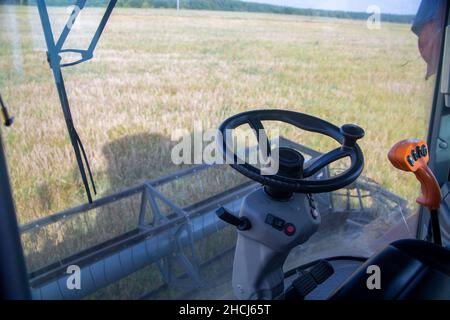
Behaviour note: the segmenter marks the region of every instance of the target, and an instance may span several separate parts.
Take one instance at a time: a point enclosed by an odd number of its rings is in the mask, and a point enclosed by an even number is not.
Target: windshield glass
[[[282,1],[263,0],[233,3],[210,1],[179,1],[160,1],[146,0],[118,1],[94,51],[89,50],[109,1],[87,1],[86,8],[79,7],[80,1],[9,1],[0,2],[0,95],[15,123],[1,129],[5,147],[25,255],[34,297],[54,297],[53,286],[69,265],[91,266],[90,272],[111,272],[84,291],[70,291],[74,298],[212,298],[231,297],[231,272],[236,235],[235,229],[220,223],[213,212],[222,205],[237,214],[244,196],[260,186],[226,165],[209,165],[202,156],[205,148],[213,143],[215,130],[227,118],[241,112],[258,109],[284,109],[309,114],[339,126],[352,122],[364,128],[366,136],[358,142],[365,156],[364,172],[357,181],[346,188],[314,196],[322,221],[319,231],[292,252],[285,265],[286,270],[319,258],[338,255],[369,256],[394,239],[416,236],[418,184],[412,175],[397,170],[388,161],[387,154],[393,143],[406,138],[426,139],[440,49],[445,1]],[[281,136],[279,144],[295,147],[308,159],[338,147],[338,143],[328,137],[275,122],[266,122],[270,140]],[[349,165],[348,159],[343,159],[320,172],[319,178],[340,173]],[[46,4],[50,25],[42,24],[43,12],[38,11],[38,3]],[[114,255],[143,241],[143,259],[136,258],[138,248]],[[183,143],[188,143],[191,156],[178,158]],[[64,52],[49,51],[49,39]],[[195,290],[195,281],[208,284],[207,289]],[[96,266],[92,264],[108,257],[115,261]],[[59,70],[59,66],[80,60],[84,62]],[[71,30],[64,42],[59,42],[64,29]],[[89,205],[85,182],[89,188],[94,203]],[[166,243],[171,236],[182,240]],[[85,181],[80,172],[80,162],[84,168]],[[111,265],[111,271],[98,271],[106,266]],[[255,145],[256,139],[250,138],[247,145]]]

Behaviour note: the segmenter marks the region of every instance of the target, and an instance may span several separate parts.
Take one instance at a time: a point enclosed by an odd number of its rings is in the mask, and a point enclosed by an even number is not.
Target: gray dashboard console
[[[275,299],[283,297],[284,289],[284,276],[282,267],[291,249],[307,241],[317,230],[321,221],[319,213],[315,208],[314,201],[310,195],[298,193],[294,193],[290,199],[283,201],[275,200],[266,193],[263,187],[250,194],[244,199],[239,216],[242,219],[248,219],[252,227],[246,230],[238,230],[238,237],[234,260],[232,284],[235,295],[238,299]]]

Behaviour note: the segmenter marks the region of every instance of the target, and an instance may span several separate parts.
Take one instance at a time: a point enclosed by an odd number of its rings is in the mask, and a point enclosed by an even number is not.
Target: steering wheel
[[[328,122],[313,116],[292,111],[272,109],[274,110],[256,110],[240,113],[229,118],[220,125],[217,140],[219,150],[230,165],[235,169],[249,178],[275,190],[281,190],[285,192],[312,193],[320,193],[333,191],[344,187],[355,181],[362,172],[364,165],[364,156],[356,141],[364,136],[364,130],[355,124],[345,124],[340,128]],[[245,124],[249,125],[255,133],[258,141],[258,147],[261,147],[263,139],[266,147],[266,154],[271,157],[271,145],[261,121],[277,121],[290,124],[298,128],[308,131],[323,134],[332,138],[342,146],[310,160],[308,165],[304,168],[304,157],[297,151],[290,148],[279,148],[279,168],[278,173],[271,175],[263,175],[260,169],[239,158],[231,148],[233,130]],[[346,170],[335,176],[324,179],[307,179],[328,165],[345,157],[350,157],[350,165]]]

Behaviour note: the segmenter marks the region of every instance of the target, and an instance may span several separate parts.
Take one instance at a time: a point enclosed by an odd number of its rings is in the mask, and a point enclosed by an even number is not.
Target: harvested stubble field
[[[194,123],[200,121],[204,129],[215,128],[227,117],[242,111],[258,108],[281,108],[312,114],[336,124],[357,123],[365,129],[367,135],[361,142],[366,161],[364,174],[413,203],[418,189],[412,178],[393,169],[385,156],[392,143],[407,137],[425,137],[434,80],[424,81],[426,67],[417,50],[417,38],[406,24],[382,23],[380,30],[369,30],[364,21],[264,14],[193,11],[182,11],[116,8],[104,33],[92,61],[63,70],[75,124],[87,151],[100,195],[108,194],[144,180],[161,176],[177,169],[170,160],[173,129],[196,130]],[[0,6],[0,91],[15,117],[13,128],[2,130],[20,223],[25,223],[86,201],[83,188],[66,130],[52,76],[45,56],[43,36],[35,8]],[[74,29],[67,47],[84,47],[102,13],[97,7],[81,14],[80,26]],[[328,139],[282,126],[282,135],[323,152],[336,145]],[[43,236],[23,240],[29,242],[28,253],[44,250],[48,243],[61,243],[67,236],[62,227]],[[50,8],[55,34],[59,34],[67,13],[65,8]],[[17,20],[16,31],[10,26],[14,16]],[[234,180],[234,176],[219,179]]]

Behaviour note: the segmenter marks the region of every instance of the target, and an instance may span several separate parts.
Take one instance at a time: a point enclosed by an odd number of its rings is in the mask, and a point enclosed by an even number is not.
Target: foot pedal
[[[324,260],[320,260],[317,264],[312,267],[309,271],[317,284],[321,284],[322,283],[334,274],[334,270],[332,266],[328,261]]]
[[[286,300],[302,300],[320,284],[325,281],[334,274],[334,270],[332,266],[327,260],[321,260],[308,270],[303,270],[299,271],[299,276],[293,281],[291,286],[286,292],[285,296]]]
[[[301,297],[301,299],[302,299],[317,287],[317,284],[314,279],[312,275],[307,271],[301,271],[301,274],[298,278],[293,281],[292,286],[295,291],[297,298]]]

